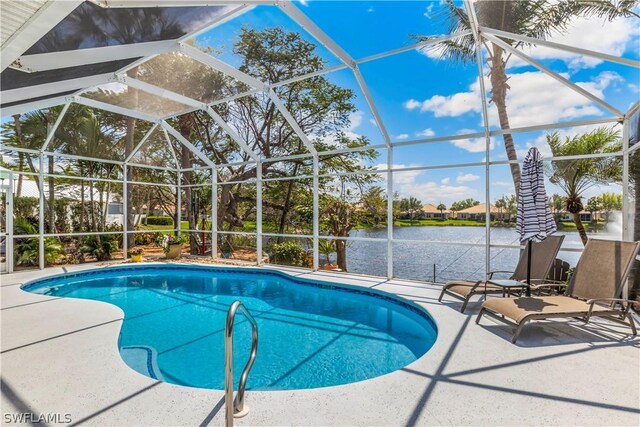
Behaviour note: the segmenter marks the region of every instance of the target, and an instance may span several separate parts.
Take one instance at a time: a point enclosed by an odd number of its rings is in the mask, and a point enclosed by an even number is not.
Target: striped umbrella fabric
[[[544,183],[543,160],[542,156],[537,148],[532,147],[528,152],[523,164],[517,202],[517,214],[516,229],[520,236],[521,242],[533,240],[536,241],[541,241],[556,231],[557,227],[549,206]]]

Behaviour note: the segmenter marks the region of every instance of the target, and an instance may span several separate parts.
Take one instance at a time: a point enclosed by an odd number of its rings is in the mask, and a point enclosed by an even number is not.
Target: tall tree
[[[580,213],[584,208],[582,197],[584,191],[596,185],[600,185],[622,181],[622,160],[618,157],[605,157],[589,158],[570,160],[559,160],[551,162],[548,172],[550,182],[559,186],[566,194],[565,209],[573,215],[575,224],[582,241],[586,245],[588,238],[580,217]],[[557,133],[547,135],[547,140],[554,157],[590,154],[610,154],[621,151],[622,147],[618,132],[608,128],[598,128],[589,133],[568,137],[563,142]]]
[[[415,197],[411,196],[411,197],[401,199],[400,203],[400,207],[401,211],[407,213],[412,224],[419,212],[422,212],[422,202]]]
[[[596,16],[609,21],[622,17],[638,16],[635,10],[640,1],[636,0],[598,1],[564,1],[538,0],[516,1],[492,0],[478,0],[474,5],[477,11],[478,21],[481,26],[541,39],[565,30],[574,18]],[[501,130],[507,131],[511,128],[509,120],[507,102],[507,93],[510,88],[508,84],[507,65],[511,55],[500,46],[482,41],[488,52],[487,63],[490,71],[489,76],[491,84],[491,102],[496,106]],[[439,42],[428,47],[444,59],[459,63],[467,64],[475,61],[475,52],[478,47],[474,35],[470,34],[456,39]],[[445,0],[446,5],[441,16],[446,19],[449,33],[471,30],[470,19],[465,9],[453,0]],[[515,191],[519,190],[520,172],[513,136],[509,132],[504,132],[503,137],[507,158],[511,161],[510,165]],[[523,43],[504,38],[504,42],[516,47]],[[421,40],[430,40],[437,36],[421,36]]]

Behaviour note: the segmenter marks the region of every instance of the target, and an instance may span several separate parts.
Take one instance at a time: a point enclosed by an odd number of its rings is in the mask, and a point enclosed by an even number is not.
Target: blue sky
[[[434,52],[412,50],[401,54],[361,64],[361,70],[393,142],[478,132],[482,131],[481,98],[476,64],[460,65],[440,60]],[[439,35],[446,32],[444,22],[437,17],[442,7],[439,1],[304,1],[295,4],[355,59],[413,44],[417,35]],[[611,117],[611,113],[517,58],[510,58],[508,71],[510,87],[507,101],[512,128],[565,121]],[[640,98],[640,73],[638,69],[547,48],[523,48],[524,52],[624,112]],[[471,197],[484,201],[484,167],[469,167],[398,173],[394,189],[403,196],[415,196],[424,202],[449,204],[462,198]],[[640,26],[630,18],[607,23],[597,19],[577,19],[570,24],[566,32],[552,37],[553,41],[635,59],[640,58]],[[331,66],[341,63],[276,6],[258,6],[249,12],[197,37],[198,44],[211,47],[222,60],[236,66],[242,61],[231,50],[243,26],[261,29],[277,26],[296,32],[317,45],[317,53]],[[397,168],[480,162],[486,158],[484,138],[394,148],[393,165]],[[374,145],[384,143],[373,116],[350,70],[342,70],[325,75],[334,83],[354,90],[357,111],[351,118],[350,135],[366,135]],[[508,166],[491,167],[491,200],[513,191]],[[537,146],[545,156],[550,154],[542,131],[514,134],[519,156],[523,158],[530,146]],[[492,138],[491,161],[506,159],[501,137]],[[562,136],[569,136],[592,129],[596,126],[559,130]],[[606,191],[620,191],[619,186],[590,189],[586,197]],[[494,106],[489,104],[491,129],[499,129]],[[386,151],[381,149],[378,163],[386,167]],[[549,193],[560,191],[549,187]]]
[[[460,65],[440,60],[435,53],[413,51],[362,64],[361,69],[392,140],[399,141],[482,131],[481,102],[476,64]],[[415,43],[414,34],[439,35],[445,33],[444,23],[436,17],[441,4],[437,1],[418,2],[356,1],[304,1],[296,5],[355,59]],[[508,71],[511,88],[507,100],[512,127],[517,127],[613,116],[609,112],[517,58],[511,58]],[[640,75],[638,69],[541,47],[532,47],[522,51],[624,112],[640,98]],[[484,201],[484,167],[398,173],[394,188],[404,196],[413,194],[425,202],[443,202],[447,204],[467,196]],[[640,29],[631,19],[606,23],[598,19],[580,19],[572,22],[566,33],[550,38],[558,42],[636,59],[640,57]],[[318,45],[318,54],[327,60],[327,66],[339,64],[337,59],[277,8],[261,6],[199,37],[198,43],[221,49],[222,59],[236,66],[240,61],[230,50],[243,25],[258,29],[275,26],[302,33],[306,39]],[[424,166],[478,162],[485,160],[484,138],[398,148],[394,150],[394,165],[398,167]],[[375,145],[383,142],[380,133],[373,122],[373,117],[351,73],[345,70],[326,75],[332,82],[353,89],[357,95],[356,104],[358,111],[353,117],[350,133],[368,136]],[[491,200],[511,192],[508,166],[491,167]],[[514,135],[521,159],[531,145],[537,147],[546,155],[550,155],[542,131]],[[491,160],[506,159],[501,136],[492,141]],[[558,131],[564,136],[591,130],[593,126]],[[620,191],[619,186],[591,189],[587,196],[607,191]],[[491,129],[499,129],[496,112],[490,103]],[[383,153],[379,160],[383,163],[387,160]],[[549,187],[550,193],[560,190]]]

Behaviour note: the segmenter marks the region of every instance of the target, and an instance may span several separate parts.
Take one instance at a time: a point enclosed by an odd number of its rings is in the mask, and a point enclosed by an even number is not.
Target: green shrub
[[[271,255],[273,262],[285,265],[298,266],[302,267],[306,265],[306,256],[305,251],[301,245],[297,243],[289,241],[290,242],[276,243],[271,248]]]
[[[97,261],[103,261],[111,259],[113,252],[119,249],[121,236],[117,234],[106,234],[104,235],[92,235],[83,237],[79,247],[79,252],[83,254],[88,254],[96,258]],[[104,231],[122,231],[122,227],[116,224],[106,225]]]
[[[30,238],[16,239],[14,250],[16,258],[16,264],[25,266],[32,265],[37,265],[39,262],[39,239],[35,237]],[[64,250],[63,246],[58,239],[51,237],[46,237],[44,240],[44,256],[46,264],[54,263],[60,257]],[[14,227],[16,234],[24,234],[28,235],[38,234],[38,231],[34,225],[24,218],[16,218],[14,221]]]
[[[14,205],[14,215],[18,217],[37,220],[38,216],[38,209],[40,202],[39,197],[28,197],[23,196],[19,197],[15,197],[13,201]]]
[[[161,234],[162,233],[156,232],[144,232],[140,233],[135,233],[135,245],[148,245],[155,244],[156,241]],[[135,230],[141,230],[142,228],[138,225]]]
[[[146,224],[149,225],[160,225],[173,226],[174,222],[172,217],[168,216],[149,216],[146,220]]]

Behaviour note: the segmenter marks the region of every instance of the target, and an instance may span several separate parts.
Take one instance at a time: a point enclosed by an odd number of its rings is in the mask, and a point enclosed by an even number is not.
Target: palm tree
[[[565,209],[573,215],[575,224],[583,243],[586,245],[588,239],[580,218],[580,213],[584,208],[581,197],[585,190],[597,185],[620,182],[622,178],[622,163],[620,157],[605,157],[568,160],[562,160],[551,162],[548,173],[550,182],[559,186],[566,194]],[[547,135],[547,140],[554,157],[590,154],[601,154],[614,153],[620,151],[622,147],[618,132],[608,128],[602,127],[588,133],[566,138],[563,143],[557,133]]]
[[[405,198],[401,200],[400,204],[401,210],[408,213],[410,218],[411,224],[415,218],[416,214],[422,211],[422,205],[421,201],[414,197],[408,197],[410,198]]]
[[[447,209],[445,204],[441,203],[437,206],[436,210],[440,211],[441,216],[444,220],[443,212]]]
[[[573,18],[595,16],[610,21],[620,17],[640,17],[634,10],[640,0],[592,1],[579,1],[573,0],[557,2],[548,0],[507,1],[501,0],[478,0],[475,4],[480,25],[486,27],[536,38],[543,39],[554,33],[564,31]],[[506,98],[509,88],[506,70],[508,61],[511,56],[499,46],[483,40],[482,45],[488,53],[487,64],[490,70],[489,77],[491,84],[491,100],[497,109],[501,130],[509,130],[510,126]],[[428,47],[443,59],[457,63],[467,64],[475,62],[475,52],[479,47],[473,35],[470,34],[459,38],[440,42]],[[453,0],[445,0],[446,5],[442,14],[448,23],[448,33],[467,31],[471,29],[469,17],[463,7],[458,7]],[[503,138],[507,156],[510,161],[518,160],[512,133],[504,133]],[[519,190],[520,168],[516,162],[510,164],[515,191]],[[507,44],[517,47],[524,43],[503,39]],[[420,40],[427,41],[437,36],[419,36]]]

